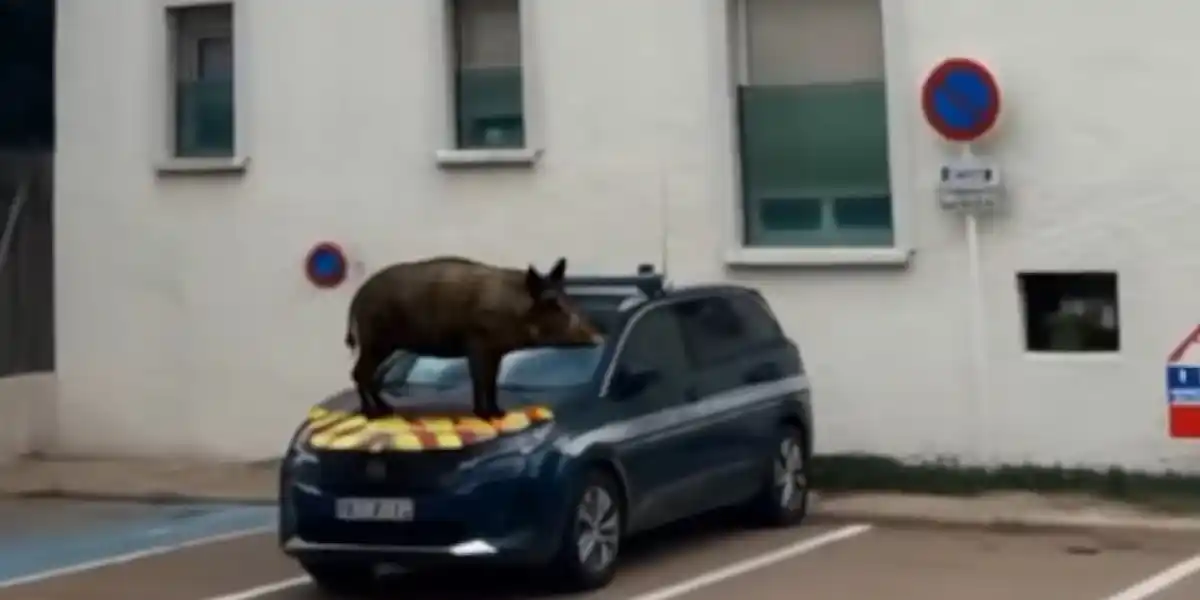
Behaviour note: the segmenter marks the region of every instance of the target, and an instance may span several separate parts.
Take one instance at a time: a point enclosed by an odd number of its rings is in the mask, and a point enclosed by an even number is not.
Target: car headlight
[[[289,479],[294,479],[298,476],[305,478],[311,478],[312,473],[319,468],[320,460],[319,456],[308,447],[305,436],[298,434],[292,441],[288,450],[284,457],[281,467],[282,474]]]
[[[527,456],[523,454],[506,454],[499,456],[493,457],[476,465],[473,469],[474,475],[473,479],[478,479],[490,481],[519,477],[523,474],[528,464]]]
[[[319,478],[320,460],[319,456],[301,445],[297,445],[292,450],[287,458],[283,469],[285,485],[290,486],[309,495],[319,496],[323,493],[318,486]]]
[[[319,457],[311,451],[299,445],[294,448],[289,461],[289,466],[293,468],[302,468],[308,465],[315,465],[319,464]]]
[[[528,455],[540,448],[548,439],[554,427],[552,423],[536,426],[532,429],[518,434],[511,438],[511,443],[514,450],[521,455]]]
[[[485,455],[463,464],[463,468],[466,474],[464,481],[468,483],[461,489],[464,493],[486,483],[521,477],[527,473],[534,453],[545,445],[551,434],[552,426],[546,425],[496,441],[500,445]]]

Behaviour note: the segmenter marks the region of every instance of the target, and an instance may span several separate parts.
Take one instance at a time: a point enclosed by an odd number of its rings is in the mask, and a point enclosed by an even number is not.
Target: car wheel
[[[352,593],[370,590],[374,583],[374,566],[368,563],[346,562],[328,562],[300,561],[300,565],[313,580],[316,585],[326,591],[334,593]]]
[[[601,471],[593,471],[585,479],[575,497],[557,554],[552,567],[556,582],[567,591],[583,591],[599,588],[608,584],[614,578],[621,542],[624,518],[623,511],[623,500],[616,482],[610,475]]]
[[[769,526],[786,526],[798,523],[804,519],[808,512],[810,492],[809,483],[809,464],[803,431],[794,426],[787,425],[780,427],[776,442],[772,446],[769,474],[760,493],[751,503],[751,512],[756,521]]]

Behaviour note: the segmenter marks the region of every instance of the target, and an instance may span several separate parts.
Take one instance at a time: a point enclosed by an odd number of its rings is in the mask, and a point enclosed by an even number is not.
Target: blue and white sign
[[[1200,325],[1195,325],[1190,332],[1167,357],[1166,374],[1166,384],[1168,400],[1168,413],[1169,431],[1171,439],[1200,439],[1200,364],[1190,363],[1196,358],[1188,358],[1189,350],[1200,346]]]
[[[1200,403],[1200,365],[1170,364],[1166,370],[1168,395],[1171,403]]]

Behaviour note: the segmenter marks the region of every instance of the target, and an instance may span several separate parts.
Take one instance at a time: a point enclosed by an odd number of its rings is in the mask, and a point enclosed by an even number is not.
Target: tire
[[[775,443],[771,444],[763,489],[746,507],[755,523],[771,527],[785,527],[800,523],[807,515],[810,503],[809,464],[804,433],[796,426],[784,424],[779,427]]]
[[[373,587],[375,579],[374,574],[374,566],[369,563],[345,562],[323,562],[300,561],[301,566],[319,588],[331,593],[352,593],[368,591]]]
[[[561,592],[579,592],[597,589],[606,586],[615,576],[620,550],[625,519],[623,498],[616,480],[609,474],[600,470],[593,470],[586,475],[574,496],[557,553],[550,566],[550,577]],[[584,537],[589,535],[595,540],[589,551],[584,548]]]

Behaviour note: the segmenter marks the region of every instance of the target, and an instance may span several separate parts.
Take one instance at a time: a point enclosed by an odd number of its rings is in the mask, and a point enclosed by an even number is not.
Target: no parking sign
[[[943,60],[929,74],[922,88],[922,108],[926,119],[934,130],[949,141],[960,142],[970,142],[980,138],[990,131],[999,118],[1001,104],[999,87],[993,74],[979,62],[968,58],[956,57]]]
[[[345,253],[338,244],[326,241],[316,244],[306,256],[304,264],[306,277],[314,285],[320,288],[333,288],[345,281],[348,271],[348,263]]]

